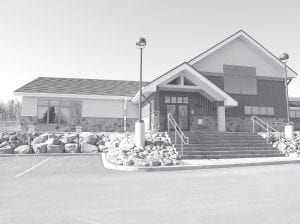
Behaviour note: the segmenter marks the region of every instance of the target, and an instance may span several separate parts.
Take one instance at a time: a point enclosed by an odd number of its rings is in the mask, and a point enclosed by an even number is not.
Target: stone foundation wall
[[[211,116],[192,116],[190,122],[190,131],[193,132],[217,132],[218,130],[218,124],[217,117]],[[250,117],[246,117],[242,118],[238,117],[226,117],[226,131],[229,132],[251,132],[253,131],[253,127],[252,122]],[[270,122],[270,125],[279,131],[283,131],[284,129],[284,122],[286,122],[286,118],[273,118],[264,117],[260,118],[262,119],[266,122]],[[255,132],[264,131],[263,129],[256,125],[255,126]],[[198,119],[202,119],[202,124],[198,124]]]
[[[124,118],[81,118],[82,131],[99,132],[124,132]],[[22,130],[27,131],[28,129],[28,125],[34,125],[34,131],[51,132],[76,132],[76,127],[81,125],[69,125],[47,124],[37,124],[37,117],[33,116],[23,116],[20,118]],[[131,118],[127,118],[127,131],[134,131],[136,119]]]
[[[99,132],[103,131],[112,132],[123,132],[124,130],[124,119],[122,118],[82,118],[82,124],[81,122],[82,130],[83,131],[90,131]],[[127,131],[134,131],[136,119],[134,118],[127,118]]]
[[[193,132],[217,132],[218,130],[218,126],[217,117],[211,116],[191,116],[190,123],[190,131]],[[198,121],[200,119],[202,120],[202,124],[199,124]]]
[[[250,117],[241,118],[239,117],[226,117],[226,131],[231,132],[252,132],[253,130],[253,125]],[[259,117],[266,122],[270,122],[270,124],[271,126],[279,131],[283,131],[284,129],[284,122],[286,122],[286,119],[284,118],[275,118],[263,117]],[[257,125],[255,125],[255,132],[266,131]]]

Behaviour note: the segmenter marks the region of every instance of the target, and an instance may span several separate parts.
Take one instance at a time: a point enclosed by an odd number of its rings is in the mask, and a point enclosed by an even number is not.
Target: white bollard
[[[145,125],[143,120],[138,120],[137,122],[136,120],[135,127],[135,138],[136,146],[139,147],[143,147],[145,143]]]
[[[293,125],[289,124],[286,124],[285,127],[285,138],[289,140],[293,140],[294,138],[294,129]]]

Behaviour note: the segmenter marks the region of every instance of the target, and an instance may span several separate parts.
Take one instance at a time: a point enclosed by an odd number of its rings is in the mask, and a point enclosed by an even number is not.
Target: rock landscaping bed
[[[136,147],[133,134],[127,134],[121,139],[117,139],[120,141],[115,141],[114,147],[110,147],[106,155],[106,159],[111,163],[115,165],[129,166],[140,167],[149,167],[168,166],[181,165],[184,163],[180,159],[176,150],[172,145],[168,136],[164,133],[149,133],[145,135],[146,139],[145,146],[140,148]]]
[[[300,132],[296,132],[293,141],[287,141],[283,138],[280,137],[280,133],[259,133],[263,138],[267,140],[268,143],[273,145],[273,147],[278,149],[279,151],[287,156],[293,156],[297,157],[300,156]]]
[[[120,141],[123,135],[124,139],[125,133],[94,133],[84,132],[80,134],[72,133],[57,134],[45,133],[36,133],[30,134],[23,132],[7,132],[3,133],[0,133],[0,154],[31,154],[54,153],[97,153],[107,149],[111,147],[115,147],[115,143]]]

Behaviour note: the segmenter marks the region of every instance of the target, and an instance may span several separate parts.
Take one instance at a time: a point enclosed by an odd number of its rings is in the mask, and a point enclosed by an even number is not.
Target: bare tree
[[[0,120],[3,121],[18,121],[20,117],[21,111],[21,103],[17,100],[13,100],[13,99],[6,102],[0,102]]]

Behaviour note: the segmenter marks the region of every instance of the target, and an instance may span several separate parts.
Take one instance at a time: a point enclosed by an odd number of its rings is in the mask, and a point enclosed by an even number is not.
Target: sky
[[[273,0],[228,0],[224,1],[216,0],[81,0],[0,0],[0,100],[7,100],[15,97],[13,91],[30,81],[40,76],[132,80],[139,80],[139,53],[135,46],[136,38],[145,37],[147,41],[147,45],[144,51],[143,75],[145,81],[149,81],[164,73],[177,65],[194,57],[215,44],[241,29],[248,33],[276,55],[286,51],[290,56],[288,65],[300,74],[300,0],[287,0],[283,1]],[[300,96],[300,75],[290,85],[289,90],[290,96]]]

